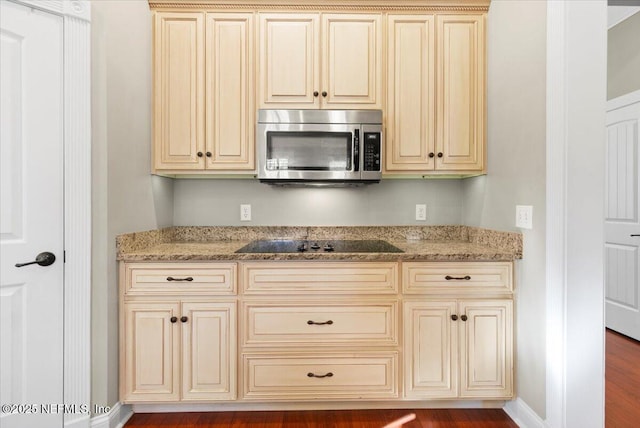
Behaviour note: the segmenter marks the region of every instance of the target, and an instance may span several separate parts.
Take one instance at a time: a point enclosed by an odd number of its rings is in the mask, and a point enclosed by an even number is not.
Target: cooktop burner
[[[402,253],[403,251],[383,240],[257,240],[251,242],[243,247],[236,251],[236,253],[287,253],[308,252],[312,253],[321,252],[358,253]]]

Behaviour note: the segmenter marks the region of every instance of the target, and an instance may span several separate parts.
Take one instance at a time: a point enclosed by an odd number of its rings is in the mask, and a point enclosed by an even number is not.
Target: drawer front
[[[272,345],[290,346],[317,345],[346,346],[355,345],[397,345],[398,328],[397,321],[397,301],[379,301],[366,304],[336,303],[320,305],[316,302],[281,304],[271,304],[260,302],[245,302],[243,307],[244,321],[244,345]]]
[[[347,262],[339,263],[317,262],[270,262],[266,263],[243,263],[242,268],[243,285],[245,294],[288,294],[292,292],[303,292],[307,294],[396,294],[398,286],[398,264],[394,262],[382,263],[359,263]]]
[[[126,265],[125,271],[126,279],[126,295],[176,295],[180,296],[192,294],[213,294],[228,295],[236,293],[236,263],[182,263],[148,264],[136,263]]]
[[[302,356],[243,354],[244,384],[244,399],[279,399],[288,400],[311,399],[386,399],[398,397],[397,380],[398,356],[395,352],[341,355],[324,355]]]
[[[409,262],[403,264],[403,291],[408,294],[415,293],[446,293],[462,291],[466,293],[473,292],[489,293],[494,292],[498,294],[511,293],[513,289],[513,271],[511,262]]]

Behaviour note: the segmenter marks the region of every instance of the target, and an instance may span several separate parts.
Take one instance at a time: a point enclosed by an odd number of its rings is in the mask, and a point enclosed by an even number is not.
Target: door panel
[[[369,15],[323,14],[323,53],[322,91],[326,91],[327,95],[322,97],[323,108],[381,108],[382,56],[382,38],[381,15]]]
[[[0,4],[0,160],[1,164],[0,199],[0,317],[0,403],[5,404],[33,404],[63,403],[63,214],[63,52],[62,48],[63,22],[61,17],[2,0]],[[0,426],[5,427],[63,426],[63,413],[0,414]],[[18,268],[15,264],[33,261],[40,252],[52,252],[57,260],[50,266],[30,265]]]
[[[406,302],[404,311],[405,369],[405,394],[406,398],[453,397],[458,396],[458,359],[454,357],[457,353],[458,330],[457,321],[453,321],[451,317],[456,313],[456,302]]]
[[[638,172],[639,152],[640,91],[637,91],[628,104],[620,108],[611,109],[607,114],[606,169],[605,227],[605,280],[606,326],[630,337],[640,340],[640,304],[639,300],[640,288],[638,273],[640,262],[640,235],[640,226],[638,215],[639,205],[638,193],[640,176]]]
[[[260,43],[260,73],[259,102],[260,108],[314,108],[318,106],[319,98],[314,95],[314,91],[319,91],[319,55],[317,51],[319,38],[319,16],[315,14],[261,14],[260,19],[259,39]]]
[[[500,397],[509,398],[513,396],[512,327],[512,300],[496,300],[494,301],[464,301],[459,303],[459,312],[462,320],[461,326],[463,330],[460,342],[461,352],[460,397]],[[466,322],[462,319],[466,315]]]
[[[206,41],[207,46],[206,59],[207,112],[206,133],[206,168],[220,170],[254,170],[254,132],[253,83],[254,79],[253,68],[254,61],[253,46],[253,14],[207,14]]]
[[[231,400],[236,398],[236,352],[235,303],[182,303],[181,316],[187,316],[187,321],[183,323],[182,357],[183,367],[183,387],[182,400]]]
[[[385,166],[387,171],[401,171],[412,170],[417,171],[432,170],[434,166],[434,158],[429,156],[435,149],[435,46],[434,29],[435,21],[433,16],[409,15],[390,15],[388,23],[388,111],[389,132],[387,138]]]
[[[437,17],[438,61],[438,74],[437,78],[438,104],[436,116],[438,121],[437,153],[436,168],[442,170],[482,170],[484,163],[483,143],[484,139],[484,95],[485,91],[484,39],[484,16],[476,15],[443,15]]]
[[[154,87],[155,110],[154,147],[155,168],[160,170],[183,169],[204,169],[204,157],[197,154],[204,152],[204,13],[156,13],[154,27],[156,52],[154,54],[155,80]]]

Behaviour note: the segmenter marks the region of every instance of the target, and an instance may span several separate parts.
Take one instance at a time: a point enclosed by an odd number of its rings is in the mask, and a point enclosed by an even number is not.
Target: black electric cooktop
[[[403,251],[383,240],[257,240],[251,242],[243,247],[236,251],[236,253],[302,253],[306,252],[313,253],[333,252],[344,253],[402,253]]]

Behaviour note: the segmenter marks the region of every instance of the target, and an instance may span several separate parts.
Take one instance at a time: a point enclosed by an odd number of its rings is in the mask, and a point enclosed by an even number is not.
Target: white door
[[[606,326],[628,336],[640,341],[640,287],[639,283],[640,251],[639,188],[639,159],[640,90],[623,98],[628,101],[623,103],[611,102],[607,114],[605,227],[605,280]]]
[[[0,188],[0,300],[1,304],[0,345],[0,401],[3,405],[0,420],[2,428],[24,427],[37,428],[61,427],[63,419],[62,409],[40,406],[62,404],[63,400],[63,134],[62,50],[63,21],[60,17],[3,0],[0,4],[0,147]],[[47,267],[34,264],[21,267],[15,265],[32,261],[42,252],[50,252],[56,257],[55,262]]]

